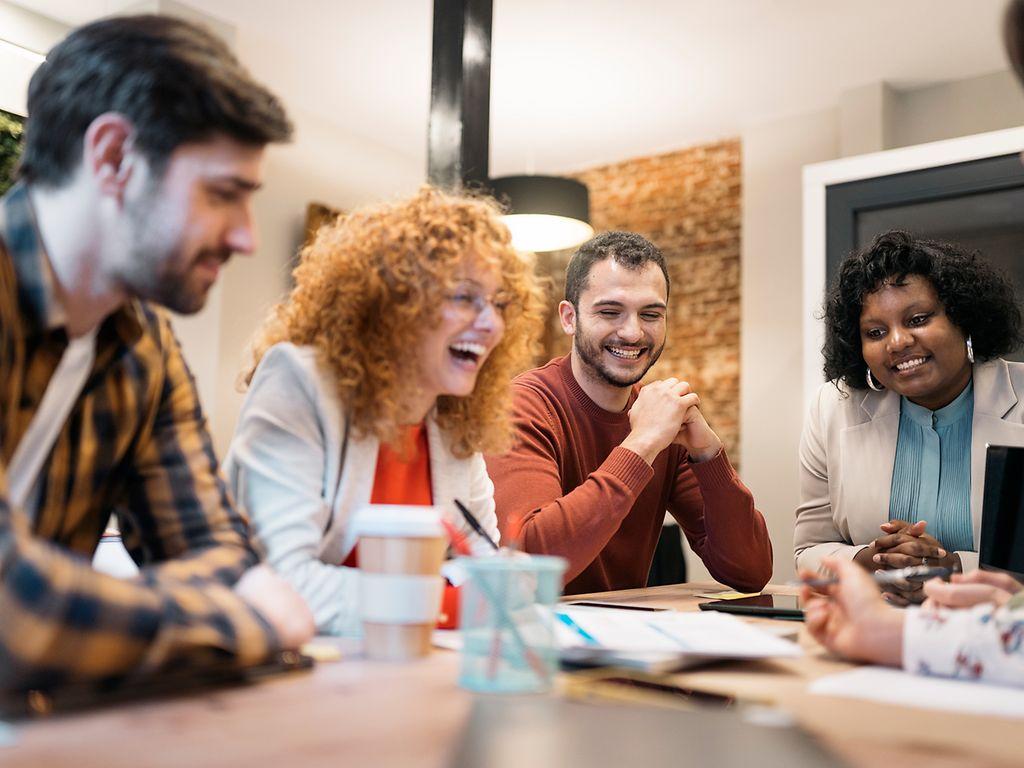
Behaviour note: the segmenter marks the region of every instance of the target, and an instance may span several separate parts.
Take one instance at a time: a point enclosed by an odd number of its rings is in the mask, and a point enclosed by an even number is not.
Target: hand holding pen
[[[837,579],[822,579],[823,585],[814,589],[806,584],[800,592],[807,630],[817,641],[833,652],[857,661],[898,666],[902,656],[902,635],[905,613],[886,605],[879,592],[877,584],[866,570],[854,562],[836,558],[824,558],[822,566],[837,575]],[[815,580],[815,574],[805,571],[800,575],[807,581]]]
[[[923,582],[933,578],[948,579],[954,571],[949,567],[919,565],[893,570],[877,570],[870,574],[876,583],[881,586],[887,586],[904,582]],[[831,576],[809,576],[801,579],[798,584],[814,588],[824,587],[837,584],[839,580],[839,576],[833,575]]]

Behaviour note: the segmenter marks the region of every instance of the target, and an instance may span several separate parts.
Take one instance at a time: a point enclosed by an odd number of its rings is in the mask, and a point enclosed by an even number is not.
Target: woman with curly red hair
[[[449,194],[427,187],[407,201],[364,208],[323,227],[301,256],[290,296],[275,308],[253,343],[253,365],[244,376],[249,388],[225,467],[237,501],[251,516],[256,536],[274,567],[309,601],[320,633],[345,634],[358,631],[355,535],[350,524],[352,513],[369,503],[435,504],[448,513],[457,498],[469,508],[494,538],[498,536],[491,483],[480,453],[506,450],[511,440],[509,382],[531,359],[542,320],[542,304],[530,260],[514,250],[493,202]],[[466,526],[457,512],[450,520],[460,527]]]

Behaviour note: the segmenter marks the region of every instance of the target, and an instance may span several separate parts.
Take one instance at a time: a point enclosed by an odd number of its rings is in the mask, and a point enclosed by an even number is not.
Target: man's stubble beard
[[[604,364],[601,359],[604,344],[593,342],[592,337],[582,328],[582,324],[577,321],[577,328],[573,338],[573,346],[579,359],[585,366],[585,370],[595,379],[606,384],[621,388],[629,387],[641,381],[650,369],[656,363],[663,351],[665,342],[650,353],[648,365],[637,375],[624,380],[618,379]]]
[[[198,313],[205,304],[209,291],[190,286],[189,277],[196,260],[206,255],[203,251],[182,267],[184,271],[178,271],[183,225],[175,226],[166,224],[171,218],[162,205],[161,184],[155,181],[146,192],[126,210],[130,228],[130,241],[126,246],[127,254],[126,267],[120,279],[128,292],[141,299],[159,304],[179,314],[188,315]],[[221,261],[226,262],[231,254],[220,254]]]

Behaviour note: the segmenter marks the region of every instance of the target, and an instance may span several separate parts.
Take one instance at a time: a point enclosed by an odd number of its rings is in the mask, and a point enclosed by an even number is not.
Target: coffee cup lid
[[[371,504],[358,510],[351,523],[355,536],[376,536],[387,537],[400,536],[418,538],[431,538],[445,536],[441,523],[441,512],[437,507],[429,506],[399,505],[385,505]]]

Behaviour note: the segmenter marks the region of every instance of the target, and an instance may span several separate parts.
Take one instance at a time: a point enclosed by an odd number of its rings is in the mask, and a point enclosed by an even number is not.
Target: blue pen
[[[556,615],[560,621],[581,636],[588,644],[595,645],[600,645],[597,639],[584,629],[570,616],[561,612],[556,612]]]

